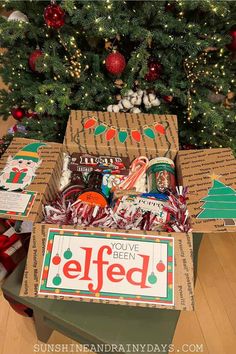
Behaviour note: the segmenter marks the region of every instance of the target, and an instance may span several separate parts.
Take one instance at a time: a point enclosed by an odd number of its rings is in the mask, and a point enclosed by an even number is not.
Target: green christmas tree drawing
[[[205,202],[201,208],[203,209],[198,216],[199,219],[236,219],[236,191],[232,188],[228,186],[216,179],[219,176],[211,176],[213,183],[212,187],[208,190],[208,195],[201,200]],[[230,222],[226,224],[231,224]]]

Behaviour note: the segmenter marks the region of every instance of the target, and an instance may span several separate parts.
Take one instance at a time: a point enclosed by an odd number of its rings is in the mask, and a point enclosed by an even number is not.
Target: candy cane
[[[128,190],[133,189],[144,175],[147,169],[149,161],[147,157],[143,156],[142,156],[138,158],[137,158],[132,162],[130,172],[127,178],[120,184],[118,188],[122,190]]]

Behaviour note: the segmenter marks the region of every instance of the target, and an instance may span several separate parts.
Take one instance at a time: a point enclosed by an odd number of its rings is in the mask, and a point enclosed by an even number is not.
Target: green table
[[[20,297],[19,294],[24,270],[25,262],[22,262],[11,275],[7,278],[2,287],[4,294],[25,305],[33,310],[37,335],[39,340],[46,342],[54,329],[73,339],[83,344],[100,344],[104,343],[109,344],[156,344],[171,344],[180,313],[181,311],[153,309],[149,308],[131,307],[116,305],[110,305],[80,302],[66,301]],[[197,261],[197,257],[200,244],[202,238],[202,234],[194,234],[193,240],[195,280],[196,279]]]

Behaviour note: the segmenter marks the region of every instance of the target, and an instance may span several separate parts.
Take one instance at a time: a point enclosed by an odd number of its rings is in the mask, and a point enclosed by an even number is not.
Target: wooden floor
[[[236,233],[232,234],[217,234],[209,236],[204,236],[200,249],[199,255],[198,276],[195,291],[195,299],[196,307],[194,312],[182,312],[177,326],[173,342],[175,349],[174,353],[187,353],[198,352],[206,354],[232,354],[236,353]],[[25,318],[18,315],[12,310],[0,293],[0,354],[28,354],[34,352],[34,345],[40,343],[36,337],[33,320],[29,318]],[[57,332],[54,332],[48,343],[55,344],[66,344],[75,343],[70,339]],[[12,126],[15,121],[11,119],[6,123],[0,119],[0,132],[4,133],[8,126]],[[46,352],[44,346],[40,352]],[[188,351],[186,345],[190,345]],[[195,350],[193,345],[196,345]]]

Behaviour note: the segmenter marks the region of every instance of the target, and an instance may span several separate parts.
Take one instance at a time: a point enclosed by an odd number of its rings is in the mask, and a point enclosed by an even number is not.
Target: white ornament
[[[137,113],[135,114],[140,113],[141,113],[141,111],[138,107],[135,107],[131,108],[130,112],[133,113]]]
[[[124,98],[119,102],[118,107],[119,105],[120,109],[128,110],[132,108],[133,106],[131,102],[126,98]]]
[[[17,11],[12,12],[8,18],[8,21],[20,21],[28,23],[29,21],[28,17],[23,13],[22,12],[17,10]]]
[[[129,97],[133,95],[134,93],[134,91],[133,90],[129,90],[125,93],[124,97]]]
[[[147,92],[140,89],[138,90],[137,91],[137,95],[141,97],[142,97],[144,93],[145,93]]]
[[[149,94],[144,94],[143,100],[144,106],[145,104],[146,109],[150,109],[151,107],[158,106],[160,105],[160,101],[155,94],[151,93]]]
[[[132,104],[135,106],[140,106],[142,102],[142,97],[140,96],[136,93],[134,93],[130,98],[131,105]]]
[[[162,103],[160,101],[157,97],[155,99],[151,101],[152,106],[158,106]]]
[[[158,106],[162,103],[160,101],[154,93],[150,93],[148,94],[146,90],[142,90],[140,89],[135,92],[132,90],[128,90],[123,98],[119,101],[117,105],[110,105],[107,107],[107,111],[110,112],[119,112],[119,111],[135,113],[141,113],[141,109],[137,107],[143,104],[147,110],[151,108],[152,107]]]
[[[143,97],[143,102],[146,108],[151,108],[151,103],[149,99],[148,95],[145,94]]]
[[[110,112],[115,112],[115,113],[119,112],[120,108],[119,109],[119,105],[110,105],[107,107],[107,111]]]
[[[156,96],[155,94],[151,93],[150,93],[147,95],[150,102],[153,102],[151,101],[155,100]]]

